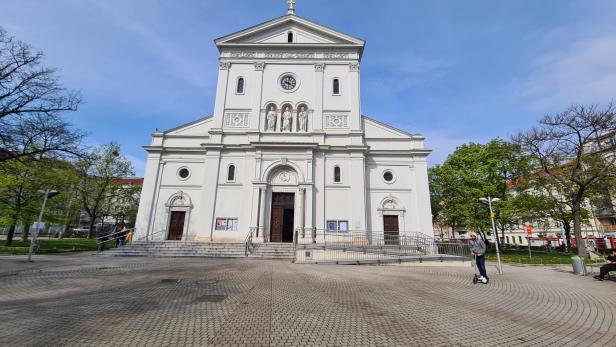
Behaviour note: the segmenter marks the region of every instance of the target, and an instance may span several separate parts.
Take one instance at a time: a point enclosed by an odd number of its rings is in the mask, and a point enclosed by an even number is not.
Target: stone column
[[[258,227],[259,233],[263,238],[263,242],[267,242],[266,238],[264,224],[265,226],[265,217],[266,205],[265,207],[266,201],[266,191],[267,193],[266,187],[261,187],[259,188],[260,192],[259,217],[259,223]]]
[[[304,219],[305,213],[304,209],[305,203],[305,190],[306,190],[303,186],[298,189],[297,207],[298,213],[298,224],[296,228],[298,238],[302,238],[305,236],[304,233]]]
[[[260,194],[260,188],[256,186],[253,186],[252,193],[251,207],[250,216],[250,224],[249,231],[254,237],[258,237],[260,234],[258,231],[259,222],[259,218]]]

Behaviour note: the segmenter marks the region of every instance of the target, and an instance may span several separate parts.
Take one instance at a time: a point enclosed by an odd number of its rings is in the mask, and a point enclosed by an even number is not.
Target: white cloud
[[[574,103],[603,103],[616,98],[616,32],[612,32],[585,39],[579,39],[571,43],[563,49],[546,52],[536,58],[531,64],[531,75],[524,81],[516,92],[517,97],[526,100],[534,107],[542,110],[547,109],[562,108]]]

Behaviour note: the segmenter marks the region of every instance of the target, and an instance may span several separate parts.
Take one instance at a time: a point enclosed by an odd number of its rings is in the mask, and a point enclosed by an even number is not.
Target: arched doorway
[[[271,214],[270,225],[270,242],[293,242],[294,219],[295,205],[295,193],[279,192],[273,192],[272,195]]]
[[[190,218],[190,214],[193,207],[190,197],[187,194],[180,190],[169,198],[165,205],[167,210],[167,231],[166,240],[174,240],[178,241],[187,239],[187,232]]]
[[[298,178],[296,170],[289,165],[283,165],[271,171],[268,177],[269,213],[269,242],[293,242],[296,219],[296,193],[298,185]]]

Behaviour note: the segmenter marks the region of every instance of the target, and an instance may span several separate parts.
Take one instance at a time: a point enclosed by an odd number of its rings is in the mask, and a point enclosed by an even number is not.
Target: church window
[[[233,165],[229,165],[228,170],[227,177],[227,181],[231,182],[235,181],[235,165],[231,164]]]
[[[341,170],[339,166],[335,166],[334,169],[334,182],[336,183],[340,183],[341,181]]]
[[[388,170],[383,173],[383,178],[386,183],[393,183],[395,178],[393,173],[390,171]]]
[[[190,175],[190,171],[185,167],[178,170],[178,175],[180,179],[184,180],[188,179]]]
[[[294,38],[293,32],[288,32],[287,37],[287,41],[288,43],[292,43]]]
[[[334,78],[333,81],[333,94],[336,95],[340,95],[340,83],[338,78]]]
[[[236,94],[244,94],[245,81],[243,77],[239,77],[237,81],[236,92]]]

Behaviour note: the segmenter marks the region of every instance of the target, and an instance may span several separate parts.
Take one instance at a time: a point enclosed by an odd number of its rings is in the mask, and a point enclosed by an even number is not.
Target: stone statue
[[[286,107],[282,115],[282,127],[281,131],[291,131],[291,127],[292,115],[290,109],[290,107]]]
[[[305,107],[302,106],[298,115],[298,131],[307,131],[307,112],[305,111]]]
[[[275,131],[276,127],[276,119],[277,117],[275,109],[274,111],[274,106],[272,105],[267,113],[266,120],[267,118],[267,125],[266,130],[268,130]]]

